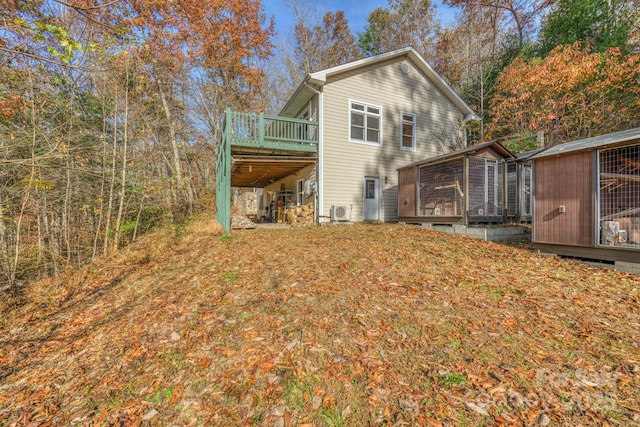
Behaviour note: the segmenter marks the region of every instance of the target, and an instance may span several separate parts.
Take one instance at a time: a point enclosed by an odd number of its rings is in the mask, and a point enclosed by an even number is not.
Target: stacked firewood
[[[286,218],[286,222],[294,227],[314,226],[314,209],[313,204],[308,204],[301,206],[288,208]]]

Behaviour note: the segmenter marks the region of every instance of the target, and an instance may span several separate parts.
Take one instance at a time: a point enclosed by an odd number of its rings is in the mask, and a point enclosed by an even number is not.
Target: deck
[[[319,131],[318,122],[313,121],[254,113],[237,112],[227,109],[225,114],[222,139],[218,148],[216,168],[216,196],[217,220],[229,234],[231,227],[230,209],[231,205],[231,186],[261,188],[315,162],[317,158]]]

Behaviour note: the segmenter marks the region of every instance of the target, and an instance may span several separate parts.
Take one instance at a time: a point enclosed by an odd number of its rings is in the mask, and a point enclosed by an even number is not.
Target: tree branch
[[[99,5],[90,6],[86,6],[86,7],[74,5],[61,0],[54,0],[56,3],[69,7],[78,11],[83,10],[83,11],[92,10],[108,7],[115,4],[119,3],[121,0],[114,0],[108,3]]]
[[[62,62],[53,60],[42,56],[30,53],[17,50],[0,47],[0,51],[12,54],[20,55],[26,57],[49,63],[55,65],[72,69],[82,69],[82,67],[66,64]]]

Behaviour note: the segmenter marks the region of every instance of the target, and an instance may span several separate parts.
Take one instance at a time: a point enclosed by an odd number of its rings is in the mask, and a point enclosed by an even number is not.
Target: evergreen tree
[[[554,9],[545,17],[540,34],[540,44],[541,54],[545,56],[558,45],[569,45],[580,42],[591,46],[594,52],[602,52],[611,47],[618,47],[624,52],[628,52],[630,47],[628,43],[633,25],[630,2],[623,0],[558,0]]]

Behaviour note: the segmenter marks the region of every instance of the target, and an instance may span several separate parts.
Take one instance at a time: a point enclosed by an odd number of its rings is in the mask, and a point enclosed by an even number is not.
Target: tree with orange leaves
[[[546,144],[550,146],[567,141],[640,126],[640,55],[625,56],[615,47],[599,53],[579,44],[557,47],[546,58],[529,60],[518,58],[502,72],[489,111],[494,120],[489,126],[489,136],[494,138],[516,133],[534,131],[544,131]]]

